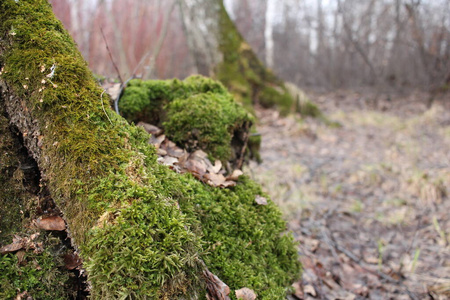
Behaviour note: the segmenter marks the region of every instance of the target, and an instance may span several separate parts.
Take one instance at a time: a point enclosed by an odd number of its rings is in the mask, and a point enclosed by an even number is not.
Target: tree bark
[[[130,298],[143,299],[198,299],[209,293],[204,275],[207,270],[216,275],[232,289],[248,286],[261,295],[276,295],[283,298],[285,289],[299,274],[299,265],[295,247],[290,236],[282,234],[286,227],[277,208],[270,200],[267,206],[255,205],[254,198],[263,193],[260,187],[244,176],[233,189],[216,189],[204,184],[188,174],[181,175],[158,163],[155,148],[148,144],[149,136],[141,129],[129,124],[108,107],[109,100],[98,86],[76,46],[59,21],[55,19],[47,0],[5,0],[0,3],[0,98],[10,124],[17,129],[30,158],[34,160],[40,172],[40,188],[46,190],[63,215],[72,244],[81,257],[90,285],[90,297],[94,299]]]
[[[295,109],[293,98],[288,93],[283,81],[279,79],[268,69],[261,62],[239,32],[227,13],[222,0],[178,0],[190,49],[196,63],[198,73],[206,75],[211,75],[223,83],[235,96],[238,100],[251,110],[253,105],[257,103],[267,107],[278,106],[282,112],[286,113]]]

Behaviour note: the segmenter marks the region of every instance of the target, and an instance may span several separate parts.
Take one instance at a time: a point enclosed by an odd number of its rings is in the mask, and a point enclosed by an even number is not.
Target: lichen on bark
[[[2,87],[2,100],[9,116],[9,122],[19,130],[30,155],[38,164],[42,183],[64,215],[72,242],[79,252],[88,275],[93,299],[131,298],[144,299],[169,299],[204,298],[206,293],[201,274],[205,265],[234,290],[244,286],[255,289],[262,299],[280,299],[291,282],[298,277],[300,267],[295,246],[290,235],[284,233],[286,227],[279,211],[271,201],[265,206],[255,204],[255,196],[264,194],[259,186],[244,176],[234,188],[220,189],[207,186],[188,174],[180,175],[157,163],[154,147],[148,144],[149,135],[113,112],[106,104],[110,102],[97,84],[71,38],[51,12],[51,6],[44,0],[5,0],[0,3],[0,83]]]

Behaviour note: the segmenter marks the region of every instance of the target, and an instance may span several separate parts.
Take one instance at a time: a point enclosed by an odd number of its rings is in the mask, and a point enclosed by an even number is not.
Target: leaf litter
[[[199,180],[214,187],[225,188],[235,186],[239,176],[244,173],[239,169],[233,170],[230,175],[227,175],[225,168],[220,160],[215,160],[213,164],[208,157],[208,154],[201,150],[197,150],[193,152],[189,152],[179,147],[173,142],[168,139],[163,133],[163,130],[153,125],[139,121],[138,125],[145,129],[148,133],[152,134],[149,141],[150,144],[154,145],[157,150],[158,157],[157,161],[162,164],[167,166],[178,173],[190,173]]]
[[[317,119],[281,118],[277,111],[256,109],[260,122],[258,129],[263,138],[261,150],[262,164],[251,163],[247,172],[264,187],[266,191],[281,208],[299,245],[299,252],[304,269],[301,280],[293,284],[294,293],[290,299],[450,299],[450,151],[450,101],[436,101],[429,110],[425,104],[426,96],[414,92],[406,99],[387,101],[381,97],[377,107],[371,109],[364,100],[371,96],[350,92],[337,92],[332,94],[316,95],[315,99],[330,118],[341,123],[341,128],[327,126]]]

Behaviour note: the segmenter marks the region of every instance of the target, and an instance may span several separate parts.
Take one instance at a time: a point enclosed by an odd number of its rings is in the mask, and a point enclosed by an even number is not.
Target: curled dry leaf
[[[310,286],[309,284],[304,286],[304,293],[309,294],[314,297],[318,296],[317,295],[315,288],[311,285]]]
[[[268,203],[266,198],[259,195],[258,194],[255,198],[255,202],[260,205],[267,205]]]
[[[0,248],[0,254],[5,254],[15,252],[22,249],[36,249],[40,250],[39,247],[39,243],[32,242],[39,236],[39,233],[34,233],[36,234],[33,234],[29,237],[23,237],[23,238],[17,235],[16,234],[13,238],[13,242],[12,243]]]
[[[72,270],[76,268],[82,264],[82,262],[80,258],[76,252],[72,253],[68,253],[64,255],[64,260],[65,266],[68,270]]]
[[[208,293],[207,295],[207,299],[210,300],[230,300],[229,293],[230,293],[230,289],[229,288],[222,280],[212,273],[206,268],[207,269],[203,271],[203,275],[204,275]]]
[[[157,137],[153,135],[150,138],[149,143],[154,145],[157,148],[159,148],[163,142],[164,142],[166,137],[164,136],[166,135],[161,135]]]
[[[206,182],[212,186],[217,187],[218,187],[225,183],[226,179],[222,174],[219,174],[209,173],[205,175],[205,178],[209,180]]]
[[[51,217],[47,217],[41,218],[36,220],[36,224],[38,228],[45,230],[49,230],[62,231],[66,229],[66,225],[64,220],[61,217],[57,216],[49,216]]]
[[[252,290],[248,288],[245,287],[238,290],[235,290],[235,294],[237,298],[237,299],[250,300],[255,300],[257,296],[257,294]]]
[[[142,122],[138,122],[137,126],[144,128],[144,130],[153,135],[158,136],[163,132],[162,129],[161,129],[154,125],[146,123],[141,121]]]
[[[185,168],[191,172],[193,172],[198,174],[201,176],[203,176],[206,172],[206,167],[205,162],[192,159],[190,159],[185,162],[184,167]]]
[[[23,248],[25,248],[26,244],[25,240],[17,236],[16,235],[13,239],[13,243],[12,243],[1,248],[0,249],[0,254],[5,254],[17,251]]]
[[[220,160],[216,160],[214,164],[214,166],[210,166],[208,169],[208,170],[210,173],[214,173],[218,174],[222,167],[222,164]]]
[[[243,175],[243,172],[241,170],[237,169],[233,171],[232,174],[227,177],[227,180],[231,180],[236,181],[238,180],[239,176]]]

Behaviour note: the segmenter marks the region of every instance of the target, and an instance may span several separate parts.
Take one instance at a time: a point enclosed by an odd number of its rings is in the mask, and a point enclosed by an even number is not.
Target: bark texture
[[[230,18],[225,8],[222,0],[178,0],[182,11],[184,24],[189,46],[199,73],[205,75],[211,75],[220,81],[234,94],[236,98],[250,110],[255,103],[268,107],[277,106],[282,112],[287,113],[295,110],[294,100],[285,87],[284,82],[276,77],[273,72],[264,66],[243,38]]]
[[[285,224],[277,208],[271,201],[265,206],[255,204],[256,195],[264,195],[259,186],[243,176],[234,188],[219,189],[204,185],[189,174],[180,175],[157,163],[154,147],[148,144],[149,135],[113,112],[108,106],[109,100],[98,86],[71,38],[55,18],[46,0],[5,0],[0,3],[0,66],[1,104],[6,108],[6,118],[13,127],[17,129],[30,157],[37,163],[41,179],[40,185],[63,213],[73,245],[79,253],[90,284],[90,296],[94,299],[133,298],[140,299],[205,299],[207,290],[203,274],[206,267],[232,289],[247,287],[254,289],[263,299],[279,299],[285,295],[286,288],[300,273],[296,250],[291,236],[284,234]],[[0,255],[2,266],[6,258]]]

